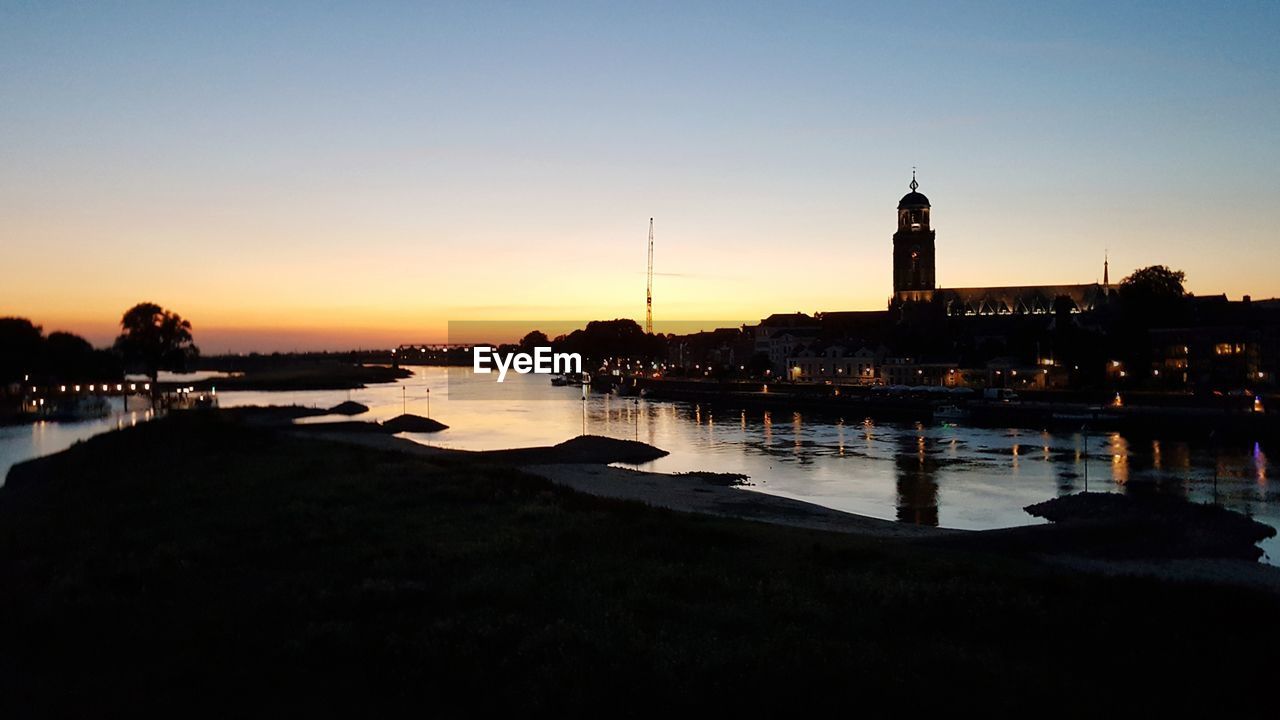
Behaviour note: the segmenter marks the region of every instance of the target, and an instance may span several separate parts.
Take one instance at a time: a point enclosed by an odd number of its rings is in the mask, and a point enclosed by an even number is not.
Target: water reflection
[[[135,399],[125,408],[126,397],[108,398],[109,410],[107,417],[75,422],[40,422],[0,427],[0,486],[2,486],[10,468],[20,462],[65,450],[74,444],[104,432],[133,426],[151,419],[152,413],[146,403]]]
[[[899,439],[895,462],[897,473],[897,501],[896,516],[899,521],[920,525],[939,526],[938,499],[938,484],[936,480],[937,464],[928,452],[927,441],[923,434],[914,437],[906,436]]]

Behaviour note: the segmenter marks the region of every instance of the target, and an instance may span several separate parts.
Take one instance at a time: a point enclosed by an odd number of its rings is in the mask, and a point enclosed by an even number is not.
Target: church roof
[[[1081,312],[1094,309],[1099,303],[1106,301],[1103,287],[1094,283],[1086,284],[1002,287],[956,288],[939,289],[936,294],[946,303],[949,313],[953,315],[1000,315],[1053,314],[1056,298],[1066,296],[1071,302],[1075,311]]]
[[[911,183],[909,185],[911,192],[904,196],[900,201],[898,208],[903,209],[913,207],[919,208],[930,207],[930,202],[926,196],[918,192],[918,183],[915,177],[915,172],[913,168],[913,175]]]
[[[760,325],[783,327],[812,326],[816,322],[814,318],[804,313],[798,312],[793,313],[778,313],[772,314],[760,322]]]
[[[911,207],[930,207],[930,202],[926,196],[916,191],[913,191],[903,196],[899,204],[899,209],[903,209]]]

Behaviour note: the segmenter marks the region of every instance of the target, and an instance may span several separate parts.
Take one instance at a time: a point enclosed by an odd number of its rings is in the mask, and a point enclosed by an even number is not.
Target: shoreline
[[[711,483],[690,474],[657,473],[587,461],[557,462],[553,448],[524,448],[505,451],[467,451],[426,446],[406,438],[362,432],[308,432],[291,435],[402,453],[425,458],[498,464],[515,459],[533,460],[517,466],[519,470],[595,497],[638,502],[647,506],[696,515],[747,521],[948,548],[979,548],[1004,554],[1024,555],[1066,570],[1115,577],[1138,577],[1176,582],[1199,582],[1246,587],[1280,595],[1280,567],[1239,557],[1165,556],[1142,549],[1148,542],[1149,527],[1125,527],[1125,523],[1043,524],[972,530],[915,525],[840,510],[754,490]],[[1135,548],[1125,555],[1124,545]]]
[[[309,438],[416,456],[427,459],[512,468],[574,490],[602,498],[636,501],[651,507],[681,512],[876,538],[927,541],[948,537],[965,537],[960,545],[989,546],[999,551],[1041,556],[1063,566],[1103,573],[1141,575],[1165,579],[1190,578],[1213,582],[1227,577],[1232,583],[1263,587],[1280,593],[1280,567],[1228,558],[1138,558],[1094,557],[1100,546],[1091,536],[1097,531],[1064,530],[1061,525],[1023,525],[976,530],[921,526],[839,510],[805,501],[709,481],[693,473],[657,473],[609,465],[616,462],[638,463],[666,453],[648,454],[644,443],[586,435],[555,446],[476,451],[431,447],[397,435],[375,423],[358,421],[296,425],[294,419],[324,414],[324,410],[287,406],[229,408],[211,411],[219,417],[266,431],[277,431],[301,439]]]
[[[1236,687],[1229,700],[1265,698],[1271,665],[1260,661],[1280,637],[1270,618],[1280,605],[1272,568],[1229,561],[1102,561],[1047,551],[1046,544],[1123,541],[1094,527],[952,533],[854,517],[720,484],[722,478],[642,473],[604,465],[634,445],[588,440],[498,454],[430,449],[390,435],[299,432],[217,412],[186,412],[93,438],[62,452],[16,466],[0,496],[0,591],[7,612],[0,614],[0,697],[53,716],[174,707],[206,693],[231,715],[264,697],[295,711],[344,703],[368,713],[400,705],[463,704],[469,711],[569,707],[572,715],[605,707],[689,706],[797,711],[814,682],[834,688],[858,681],[858,702],[889,706],[925,686],[943,707],[957,697],[999,708],[1018,687],[1017,704],[1088,708],[1222,706],[1221,687]],[[1146,691],[1194,664],[1194,696]],[[1088,667],[1101,677],[1126,677],[1079,693],[1079,678],[1062,667]],[[721,495],[741,502],[711,514],[687,507]],[[1209,655],[1242,662],[1195,664]],[[919,537],[885,537],[885,529]]]
[[[501,464],[514,462],[518,469],[572,489],[599,497],[640,502],[649,506],[689,513],[756,521],[789,526],[886,538],[931,537],[969,531],[906,524],[837,510],[816,504],[755,491],[707,482],[692,474],[657,473],[612,466],[604,462],[570,461],[556,455],[552,448],[519,448],[502,451],[471,451],[431,447],[403,438],[373,433],[340,431],[329,433],[311,430],[293,435],[404,453],[421,457]]]

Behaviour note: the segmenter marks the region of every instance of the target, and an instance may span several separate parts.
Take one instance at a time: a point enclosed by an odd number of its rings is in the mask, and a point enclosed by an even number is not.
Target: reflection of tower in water
[[[925,436],[906,436],[900,439],[898,451],[895,455],[895,467],[897,471],[897,521],[920,525],[937,526],[939,522],[938,505],[938,486],[936,480],[936,464],[928,454]]]

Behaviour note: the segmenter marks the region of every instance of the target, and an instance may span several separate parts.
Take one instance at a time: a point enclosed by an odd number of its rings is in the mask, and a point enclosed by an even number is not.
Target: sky
[[[655,226],[654,316],[656,320],[755,319],[777,312],[883,309],[891,292],[891,238],[913,165],[932,206],[940,287],[1093,282],[1109,251],[1113,281],[1142,265],[1163,264],[1186,271],[1192,293],[1280,296],[1280,141],[1280,2],[860,3],[242,2],[0,2],[0,312],[109,343],[126,308],[145,299],[190,318],[204,353],[373,347],[445,340],[449,321],[631,317],[643,321],[648,218]]]

